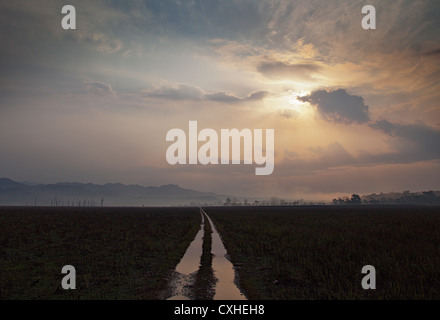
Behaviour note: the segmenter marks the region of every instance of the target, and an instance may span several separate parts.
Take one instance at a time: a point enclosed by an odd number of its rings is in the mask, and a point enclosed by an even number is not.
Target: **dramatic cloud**
[[[208,93],[199,87],[183,84],[168,84],[168,83],[159,87],[150,89],[143,90],[142,93],[143,97],[150,98],[189,101],[210,101],[228,104],[235,104],[247,101],[258,101],[264,99],[269,93],[265,91],[257,91],[250,94],[246,98],[241,98],[234,95],[223,92]]]
[[[365,105],[363,97],[348,94],[346,90],[342,89],[332,91],[320,90],[314,91],[309,95],[297,98],[299,101],[308,102],[316,106],[318,111],[326,120],[341,123],[349,124],[354,122],[359,123],[364,123],[370,120],[369,119],[368,106]]]
[[[383,119],[371,124],[370,127],[377,129],[385,133],[391,137],[399,139],[397,140],[399,149],[401,149],[401,159],[414,159],[423,160],[438,159],[440,156],[440,130],[423,124],[401,124],[389,122],[388,120]]]
[[[360,188],[373,192],[406,189],[440,188],[439,163],[440,39],[440,0],[371,1],[377,12],[377,30],[364,30],[361,26],[363,0],[348,1],[272,0],[111,1],[95,0],[72,1],[77,13],[77,30],[62,30],[61,25],[63,3],[58,0],[15,0],[0,2],[0,148],[0,175],[18,181],[57,182],[66,180],[97,183],[118,182],[147,185],[176,184],[189,188],[249,195],[298,197],[296,191],[329,193]],[[255,177],[252,168],[245,166],[169,166],[165,159],[167,131],[172,128],[186,128],[190,119],[197,120],[204,128],[275,128],[276,161],[274,174],[269,177]]]

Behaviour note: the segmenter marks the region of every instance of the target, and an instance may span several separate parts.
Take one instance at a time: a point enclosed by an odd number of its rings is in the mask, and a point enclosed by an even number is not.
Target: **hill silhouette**
[[[157,187],[153,186],[146,187],[139,185],[126,185],[119,183],[110,183],[102,185],[89,183],[67,182],[51,184],[44,184],[32,185],[18,182],[5,178],[0,178],[0,205],[63,206],[162,206],[199,204],[221,204],[226,196],[219,195],[211,192],[202,192],[183,188],[177,185],[170,184]]]

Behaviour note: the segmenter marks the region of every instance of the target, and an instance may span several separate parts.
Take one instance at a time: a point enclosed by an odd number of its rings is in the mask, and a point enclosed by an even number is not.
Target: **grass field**
[[[434,207],[317,206],[313,207],[208,207],[204,210],[211,217],[238,272],[241,287],[250,299],[440,299],[440,208]],[[181,259],[200,226],[199,208],[17,208],[0,208],[0,299],[163,299],[170,273]],[[199,299],[209,299],[213,294],[208,290],[212,284],[210,242],[205,240],[201,271],[197,278],[195,290]],[[77,269],[77,290],[61,290],[62,267],[69,264]],[[365,275],[360,272],[364,265],[373,265],[376,269],[376,290],[363,290],[360,284]],[[205,222],[206,240],[210,239],[211,231]]]
[[[440,209],[436,207],[405,207],[337,206],[321,207],[221,207],[204,209],[215,223],[233,263],[238,269],[241,285],[250,299],[440,299]],[[373,265],[376,270],[376,290],[362,290],[361,281],[364,276],[361,272],[363,265]]]
[[[0,299],[161,299],[161,293],[165,289],[169,272],[174,269],[198,230],[200,222],[200,214],[198,208],[49,208],[29,207],[27,208],[0,208]],[[63,277],[61,270],[64,265],[73,265],[76,270],[77,290],[63,290],[60,285]]]

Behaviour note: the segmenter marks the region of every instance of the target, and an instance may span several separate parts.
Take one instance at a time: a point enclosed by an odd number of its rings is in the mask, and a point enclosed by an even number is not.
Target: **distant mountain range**
[[[5,178],[0,178],[0,206],[113,206],[170,206],[203,205],[284,205],[328,204],[332,202],[307,202],[303,200],[290,202],[274,197],[267,199],[248,198],[243,202],[232,195],[221,195],[211,192],[204,192],[181,188],[177,185],[169,184],[158,187],[150,186],[146,187],[138,185],[126,185],[119,183],[110,183],[102,185],[87,183],[68,182],[51,184],[40,184],[25,182],[18,182]],[[440,191],[411,192],[405,191],[398,193],[394,192],[364,195],[361,198],[361,204],[366,205],[390,204],[395,205],[440,205]],[[350,203],[347,199],[338,199],[344,204]]]
[[[58,206],[166,206],[204,204],[222,204],[225,200],[227,196],[217,194],[210,192],[203,192],[182,188],[177,185],[170,184],[157,187],[152,186],[146,187],[138,185],[126,185],[119,183],[111,183],[102,185],[71,182],[51,184],[32,184],[16,182],[6,178],[0,178],[0,205]]]

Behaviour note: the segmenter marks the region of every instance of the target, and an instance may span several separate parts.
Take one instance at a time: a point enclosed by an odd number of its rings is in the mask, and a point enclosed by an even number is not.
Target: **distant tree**
[[[422,192],[424,200],[423,202],[428,203],[430,204],[434,202],[435,198],[435,196],[434,191],[428,191],[426,192]]]
[[[360,196],[356,194],[352,194],[350,201],[350,204],[359,205],[361,204],[361,198]]]
[[[347,198],[343,199],[340,197],[337,199],[333,199],[332,203],[335,205],[345,205],[350,204],[350,200]]]
[[[278,205],[280,203],[280,199],[277,197],[274,196],[270,198],[270,205]]]

